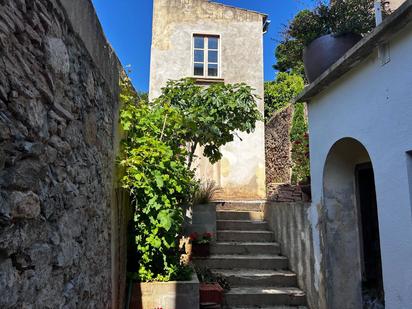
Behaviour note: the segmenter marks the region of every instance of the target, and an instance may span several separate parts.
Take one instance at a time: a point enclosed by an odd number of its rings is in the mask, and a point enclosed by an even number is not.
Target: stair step
[[[227,201],[223,202],[220,202],[217,206],[217,210],[228,211],[263,211],[266,202],[264,201]]]
[[[268,230],[268,225],[266,221],[262,221],[242,220],[217,220],[217,229],[220,230]]]
[[[263,270],[261,269],[283,270],[288,268],[288,260],[286,257],[274,255],[212,255],[207,258],[194,258],[193,261],[197,266],[204,267],[212,269],[254,269]]]
[[[229,230],[220,230],[217,234],[217,241],[222,241],[226,242],[230,241],[237,242],[272,242],[274,239],[274,233],[270,231],[249,231]]]
[[[298,288],[284,287],[250,287],[246,288],[242,287],[243,288],[232,288],[229,292],[225,293],[225,301],[227,306],[240,306],[244,308],[248,306],[274,306],[278,305],[285,306],[302,306],[306,304],[306,300],[305,293]]]
[[[297,286],[297,276],[293,272],[287,271],[266,270],[240,269],[235,270],[231,269],[227,270],[223,269],[221,270],[214,270],[213,272],[222,276],[229,282],[232,287],[250,287],[269,286],[286,287]]]
[[[270,242],[218,242],[211,246],[211,250],[212,254],[237,254],[241,255],[252,254],[269,254],[280,255],[280,246],[278,243]]]
[[[264,218],[263,212],[259,211],[218,211],[216,212],[217,220],[246,220],[259,221],[263,221],[263,216]]]
[[[304,306],[269,306],[271,307],[263,306],[265,307],[257,306],[249,306],[245,307],[241,306],[242,307],[236,306],[237,307],[229,306],[231,307],[226,306],[222,308],[225,309],[308,309],[308,307]]]

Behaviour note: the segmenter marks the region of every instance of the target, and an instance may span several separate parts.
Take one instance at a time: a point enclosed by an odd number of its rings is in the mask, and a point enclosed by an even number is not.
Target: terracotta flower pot
[[[200,299],[200,303],[203,304],[223,304],[224,292],[223,288],[218,284],[220,283],[201,283],[200,286],[200,293],[199,291]]]
[[[310,83],[315,80],[345,54],[351,48],[362,39],[362,36],[357,34],[349,33],[350,34],[334,35],[326,35],[318,38],[311,43],[304,49],[303,56],[306,76]]]
[[[192,246],[192,255],[195,257],[206,257],[210,256],[210,243],[204,244],[199,244],[193,243]]]

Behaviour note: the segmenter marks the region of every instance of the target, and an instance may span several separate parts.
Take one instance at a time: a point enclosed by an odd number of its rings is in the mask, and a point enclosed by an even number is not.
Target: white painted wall
[[[352,137],[362,143],[368,151],[371,158],[375,174],[380,230],[381,247],[386,305],[387,309],[406,309],[412,307],[412,229],[411,196],[407,165],[407,151],[412,150],[412,28],[410,24],[390,42],[391,61],[382,67],[376,51],[360,65],[331,85],[309,103],[309,123],[310,135],[312,191],[313,196],[312,213],[313,234],[317,253],[316,266],[319,276],[322,255],[317,224],[319,219],[317,207],[323,200],[323,174],[325,161],[329,151],[335,142],[346,137]]]

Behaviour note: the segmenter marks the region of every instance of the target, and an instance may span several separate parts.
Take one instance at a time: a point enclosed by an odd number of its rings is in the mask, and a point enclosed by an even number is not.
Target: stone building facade
[[[118,141],[117,125],[120,64],[104,36],[90,0],[5,0],[0,2],[0,308],[117,308],[123,296],[124,286],[123,250],[125,241],[120,228],[124,213],[114,191],[115,163]]]
[[[262,98],[264,93],[263,74],[263,35],[266,23],[266,15],[203,0],[154,0],[153,36],[151,58],[150,97],[154,98],[159,96],[161,89],[168,80],[174,80],[186,77],[194,77],[200,85],[209,85],[217,82],[234,83],[244,82],[256,89],[256,94]],[[223,158],[219,163],[212,165],[202,157],[197,163],[198,176],[202,179],[211,179],[224,189],[220,198],[225,199],[258,199],[265,198],[265,169],[264,124],[260,121],[255,132],[251,134],[239,134],[240,138],[222,148]],[[256,103],[263,114],[263,98]]]

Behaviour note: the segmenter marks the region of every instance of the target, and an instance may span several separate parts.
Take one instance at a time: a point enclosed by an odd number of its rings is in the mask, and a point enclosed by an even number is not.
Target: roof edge
[[[229,5],[225,4],[216,2],[213,0],[208,0],[206,1],[212,4],[213,4],[230,8],[237,9],[242,11],[246,11],[247,12],[252,13],[263,16],[263,17],[268,18],[268,14],[263,13],[256,11],[243,8],[235,7],[237,6]]]
[[[306,86],[304,90],[293,100],[293,103],[304,102],[308,102],[315,96],[323,91],[332,83],[354,68],[358,64],[371,54],[372,51],[381,44],[386,42],[389,40],[407,25],[412,22],[412,0],[407,0],[395,11],[383,21],[380,25],[375,28],[359,42],[343,55],[339,60],[323,73],[314,81],[310,84]]]

